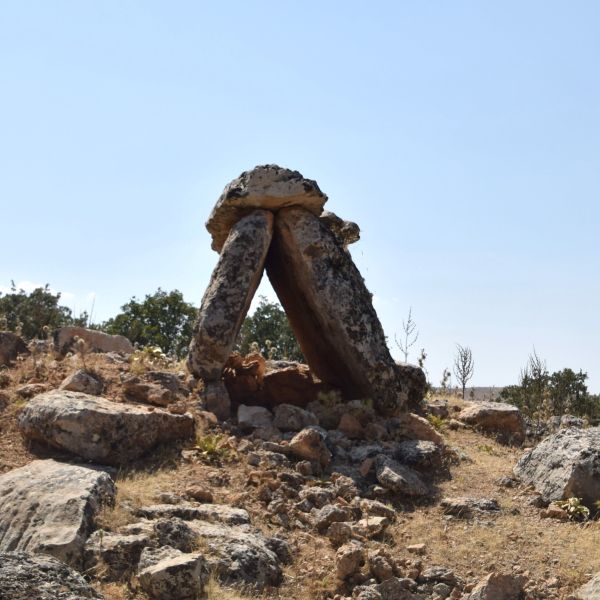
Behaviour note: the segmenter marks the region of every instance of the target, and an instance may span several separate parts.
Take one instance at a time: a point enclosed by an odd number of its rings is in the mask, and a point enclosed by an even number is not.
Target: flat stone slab
[[[112,402],[106,399],[77,392],[55,390],[37,396],[22,410],[18,421],[22,434],[28,439],[44,442],[51,446],[71,452],[85,459],[108,465],[123,465],[139,457],[158,444],[190,437],[194,430],[193,417],[189,414],[177,415],[157,409],[151,410],[144,406]]]
[[[301,206],[319,216],[328,197],[322,193],[315,181],[304,178],[299,172],[273,165],[263,165],[244,172],[226,186],[209,217],[206,227],[213,239],[212,245],[213,249],[220,252],[231,229],[235,223],[255,209],[263,209],[275,212],[284,207]]]
[[[92,467],[67,464],[48,459],[38,460],[0,476],[0,552],[20,551],[49,554],[76,568],[80,568],[85,543],[94,526],[94,518],[103,505],[113,503],[115,494],[114,482],[106,472]]]
[[[176,517],[184,520],[192,520],[196,519],[232,525],[241,525],[250,523],[250,517],[246,510],[225,505],[213,504],[208,503],[198,504],[185,502],[178,504],[159,504],[139,508],[136,512],[137,516],[148,518],[150,519]]]

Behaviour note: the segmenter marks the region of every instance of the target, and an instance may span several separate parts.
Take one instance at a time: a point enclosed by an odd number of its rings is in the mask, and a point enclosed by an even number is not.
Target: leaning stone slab
[[[77,600],[89,599],[103,600],[103,596],[96,592],[85,580],[81,575],[64,563],[49,555],[32,555],[25,552],[0,553],[0,599],[5,600]]]
[[[21,551],[49,554],[77,568],[81,567],[84,544],[94,525],[94,518],[103,505],[113,503],[115,492],[114,483],[107,473],[96,468],[62,463],[52,460],[38,460],[0,476],[0,552]]]
[[[255,209],[263,209],[275,212],[284,207],[301,206],[319,216],[328,197],[321,192],[316,182],[305,178],[298,172],[272,165],[263,165],[243,173],[227,185],[217,202],[206,224],[207,229],[213,238],[212,248],[220,253],[231,228],[235,223]]]
[[[266,263],[268,276],[285,310],[311,370],[324,382],[343,391],[347,398],[372,398],[380,411],[386,414],[393,414],[400,410],[407,400],[407,390],[398,377],[395,364],[388,350],[383,330],[372,304],[372,298],[349,254],[326,225],[315,215],[301,208],[283,208],[276,215],[273,239]]]
[[[150,411],[147,407],[113,402],[102,398],[77,392],[57,390],[35,396],[19,415],[19,426],[23,435],[29,439],[43,442],[51,446],[71,452],[85,459],[109,465],[121,465],[137,458],[158,444],[190,437],[194,430],[193,417],[189,414],[178,415],[155,409]]]
[[[269,211],[255,210],[233,225],[222,251],[217,265],[212,273],[211,280],[202,300],[194,330],[188,360],[189,369],[196,377],[210,381],[220,379],[223,368],[230,355],[240,328],[262,276],[265,259],[272,238],[273,216]]]
[[[523,483],[534,486],[545,502],[549,502],[574,497],[581,498],[583,503],[592,510],[596,510],[595,503],[600,497],[600,427],[585,429],[565,429],[549,436],[531,450],[525,453],[514,468],[514,473]]]
[[[131,354],[133,351],[133,347],[129,339],[121,335],[111,335],[100,331],[92,330],[81,327],[70,326],[60,328],[53,332],[54,346],[56,351],[63,356],[69,352],[74,350],[75,338],[78,337],[85,341],[90,351],[106,353],[111,352],[126,354]]]

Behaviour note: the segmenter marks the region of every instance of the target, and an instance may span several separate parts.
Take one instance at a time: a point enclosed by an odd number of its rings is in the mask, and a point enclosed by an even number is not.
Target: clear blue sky
[[[597,2],[387,1],[275,1],[201,2],[0,0],[0,286],[7,288],[11,280],[52,285],[76,311],[90,309],[92,293],[96,295],[95,320],[109,318],[132,296],[178,287],[188,300],[198,304],[217,258],[203,224],[227,181],[257,164],[279,163],[317,180],[330,199],[327,208],[361,224],[363,239],[351,249],[371,291],[387,334],[392,338],[412,305],[433,382],[439,382],[443,368],[451,365],[456,342],[473,348],[476,386],[513,383],[533,346],[553,370],[568,366],[589,372],[591,391],[600,391],[600,240],[600,6]]]

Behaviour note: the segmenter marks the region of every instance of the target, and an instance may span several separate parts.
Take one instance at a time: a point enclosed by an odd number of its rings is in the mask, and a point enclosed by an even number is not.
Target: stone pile
[[[221,378],[253,296],[265,270],[281,302],[312,373],[323,383],[342,391],[345,399],[370,398],[381,414],[394,415],[402,410],[411,396],[413,377],[393,361],[386,344],[384,333],[372,304],[372,298],[346,247],[360,238],[358,226],[322,210],[327,198],[315,181],[304,178],[299,172],[267,164],[245,172],[227,186],[215,206],[206,225],[213,238],[212,247],[221,254],[201,303],[189,355],[189,366],[192,373],[204,381],[207,407],[221,417],[229,416],[230,397]]]

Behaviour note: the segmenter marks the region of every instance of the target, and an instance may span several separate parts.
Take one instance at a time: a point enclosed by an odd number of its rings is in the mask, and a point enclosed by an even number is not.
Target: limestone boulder
[[[381,454],[376,459],[375,466],[377,479],[381,486],[394,493],[409,496],[426,496],[429,492],[427,485],[423,482],[418,473],[409,467],[399,463],[385,455]]]
[[[329,211],[325,211],[321,214],[320,219],[329,229],[344,248],[351,244],[357,242],[360,238],[360,229],[357,223],[345,220],[341,218],[334,213]]]
[[[19,354],[30,354],[27,346],[22,338],[14,333],[6,331],[0,331],[0,366],[8,366],[14,362]]]
[[[408,411],[417,412],[423,408],[423,401],[426,394],[427,386],[427,380],[424,371],[419,366],[401,362],[396,362],[396,370],[398,378],[405,383],[408,396],[407,407]]]
[[[86,581],[83,576],[66,564],[47,554],[34,555],[24,552],[0,552],[0,598],[7,600],[80,600],[88,599],[101,600],[105,598],[93,589]]]
[[[458,419],[483,431],[495,435],[501,441],[519,444],[524,441],[526,428],[524,419],[520,411],[517,407],[510,404],[497,402],[478,402],[471,403],[459,413]]]
[[[126,337],[119,335],[110,335],[100,331],[87,329],[82,327],[69,326],[60,328],[54,331],[53,337],[54,341],[54,348],[56,352],[63,356],[70,352],[74,351],[75,342],[77,337],[83,339],[90,352],[131,354],[133,351],[133,347],[130,341]]]
[[[320,392],[331,389],[321,382],[315,380],[308,365],[294,362],[282,361],[268,361],[263,383],[263,390],[262,397],[266,405],[273,407],[282,404],[288,404],[304,408],[310,403],[317,400]]]
[[[600,597],[600,573],[597,573],[591,580],[576,590],[575,594],[576,600],[598,600]]]
[[[320,215],[327,198],[321,191],[315,181],[304,178],[299,172],[273,165],[263,165],[244,172],[226,186],[209,217],[206,227],[213,239],[212,249],[221,252],[231,228],[242,218],[257,208],[275,212],[284,207],[300,206],[316,215]]]
[[[288,404],[281,404],[275,407],[274,414],[275,415],[274,422],[275,427],[285,432],[295,431],[299,431],[312,425],[318,425],[318,419],[314,414],[297,406]]]
[[[327,466],[331,461],[332,455],[325,442],[325,435],[317,427],[309,427],[302,430],[293,437],[289,445],[292,452],[297,458],[315,461],[323,466]]]
[[[71,452],[85,459],[109,465],[123,465],[139,457],[158,444],[188,438],[194,433],[194,420],[190,414],[172,414],[158,409],[150,410],[144,406],[118,403],[86,394],[61,390],[56,390],[36,396],[20,413],[18,423],[23,435],[28,439],[42,442],[54,447]]]
[[[524,595],[523,587],[526,582],[526,578],[519,575],[504,574],[493,572],[481,580],[470,593],[469,600],[516,600]]]
[[[49,554],[76,568],[81,568],[84,545],[94,526],[94,518],[103,506],[113,504],[115,489],[112,479],[105,471],[93,467],[66,464],[52,460],[36,460],[25,466],[0,476],[0,552],[18,551]]]
[[[600,427],[585,429],[564,429],[547,437],[534,448],[523,455],[514,468],[514,473],[524,484],[533,485],[545,503],[574,497],[581,498],[583,503],[591,510],[596,510],[595,503],[600,497]]]
[[[188,365],[192,374],[199,378],[210,381],[219,380],[225,365],[229,357],[241,326],[262,276],[267,251],[271,242],[273,227],[273,214],[263,210],[254,210],[233,224],[229,232],[207,289],[203,297],[194,329],[188,360]]]
[[[394,414],[400,411],[408,400],[408,387],[399,380],[395,364],[387,347],[384,333],[372,303],[372,297],[349,254],[326,225],[312,213],[302,208],[283,208],[276,215],[273,238],[266,262],[268,276],[286,312],[299,344],[312,372],[322,381],[341,390],[347,399],[372,398],[377,409],[385,414]]]

